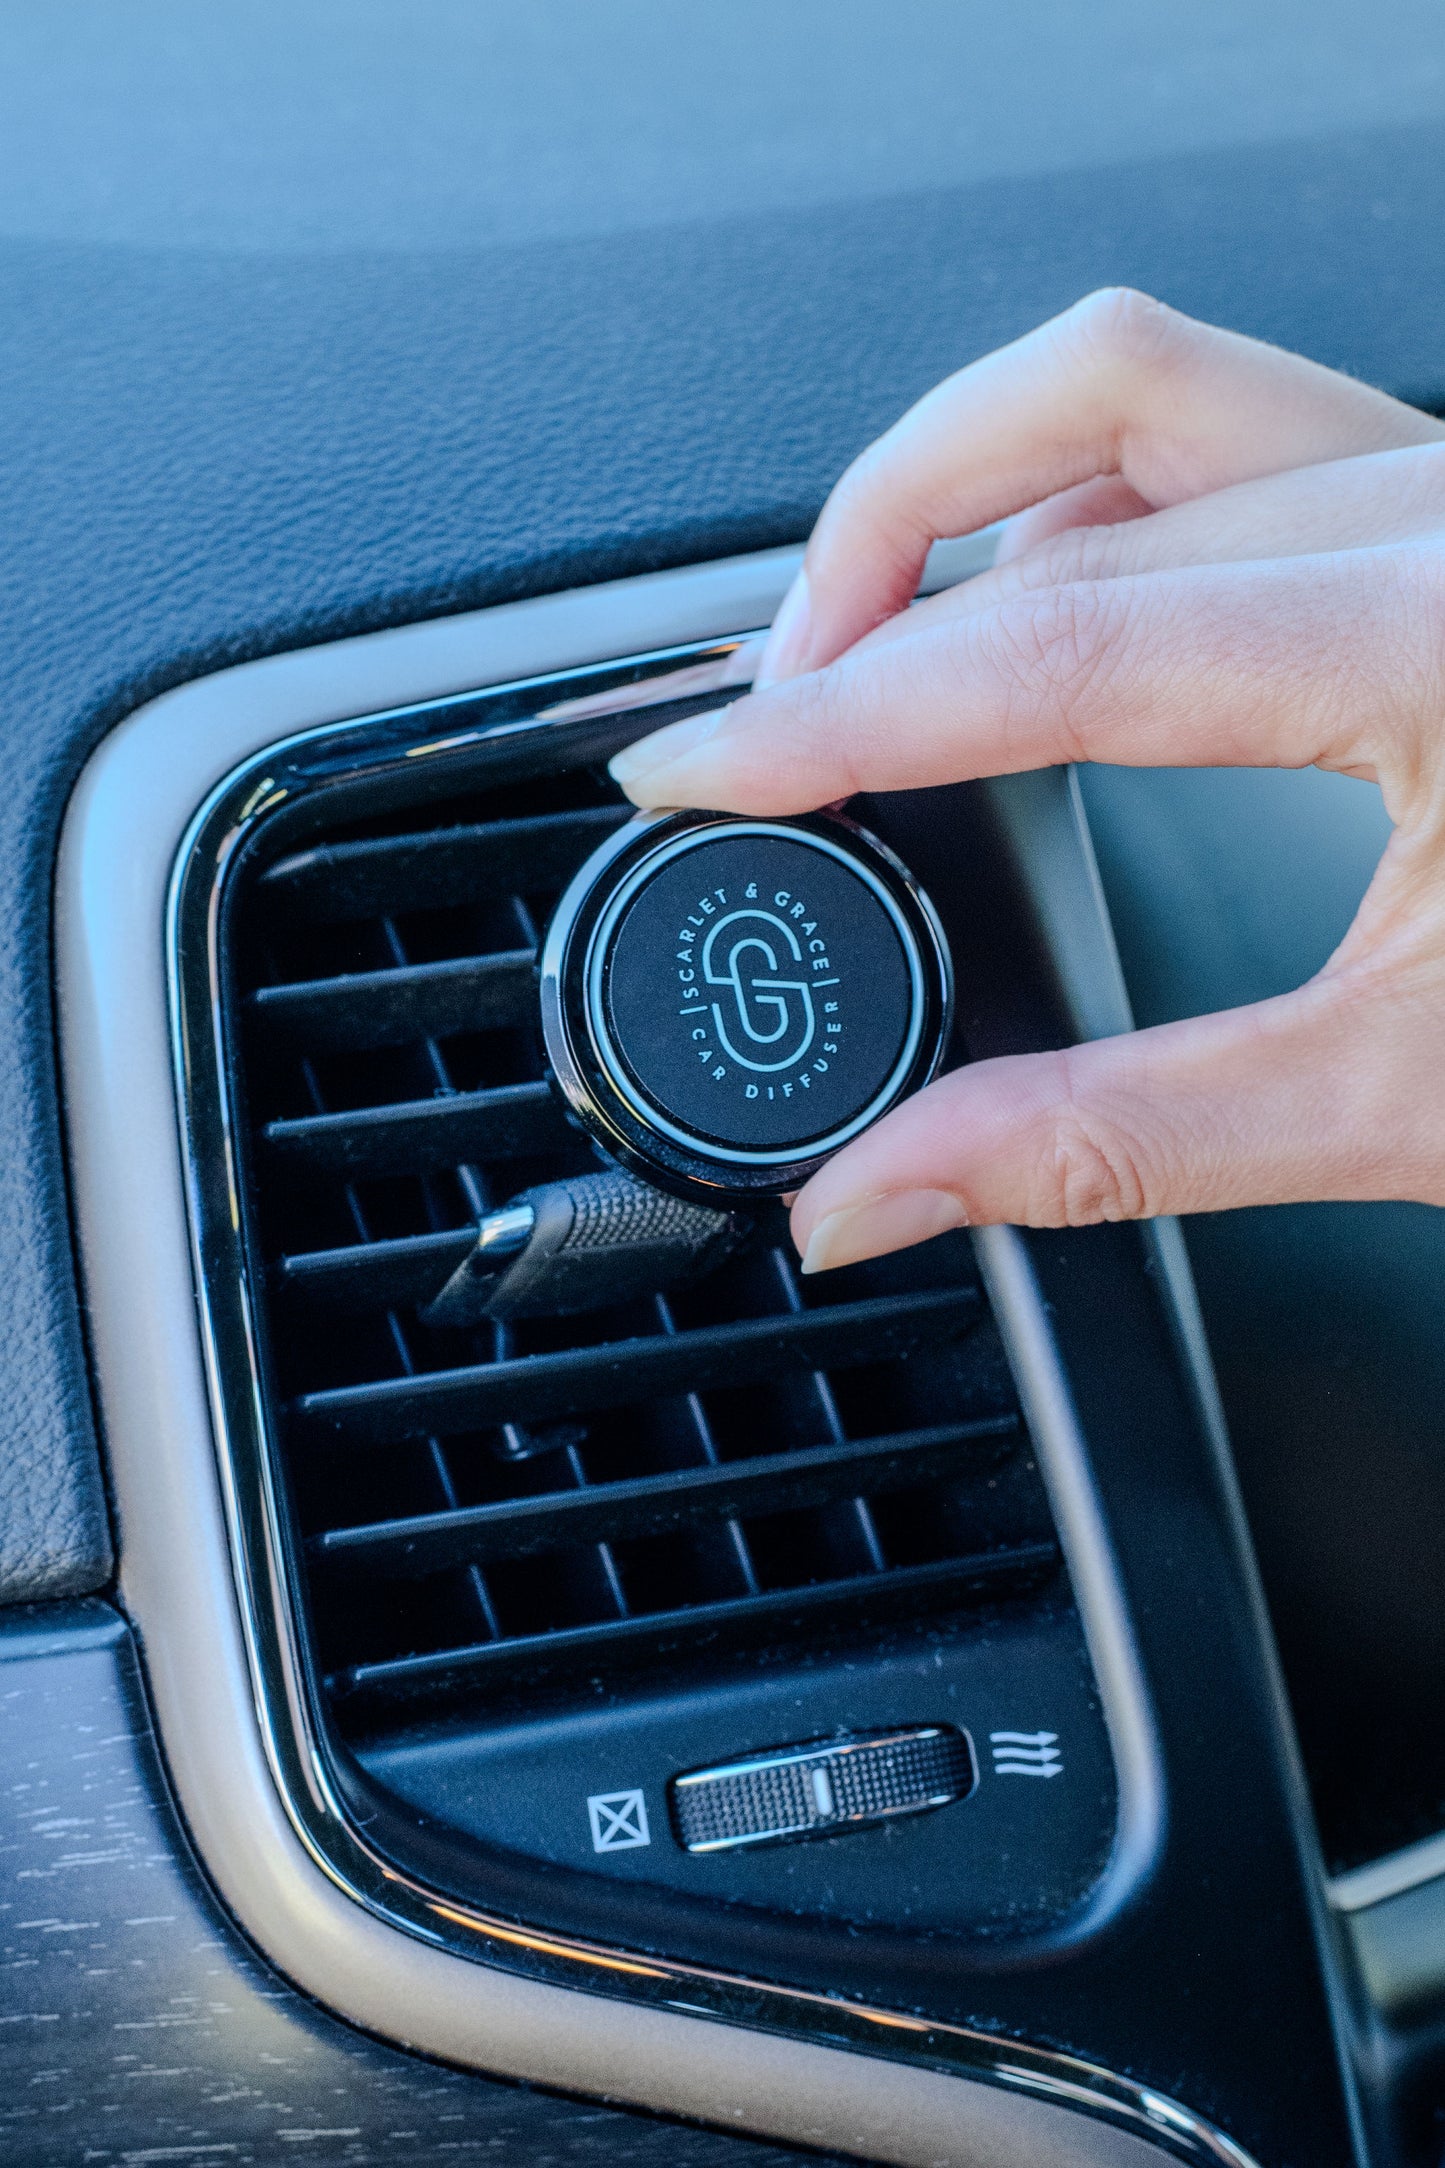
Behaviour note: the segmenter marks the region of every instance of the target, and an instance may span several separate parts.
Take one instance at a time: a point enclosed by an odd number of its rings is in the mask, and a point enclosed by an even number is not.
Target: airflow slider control
[[[969,1796],[976,1778],[968,1736],[951,1726],[929,1725],[850,1735],[804,1745],[776,1748],[677,1777],[672,1784],[673,1819],[678,1839],[687,1852],[704,1853],[831,1835],[954,1803]]]

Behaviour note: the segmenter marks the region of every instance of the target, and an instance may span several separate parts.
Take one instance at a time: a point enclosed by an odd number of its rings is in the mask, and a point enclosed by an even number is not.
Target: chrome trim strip
[[[339,1813],[307,1714],[263,1454],[243,1487],[232,1432],[260,1419],[253,1379],[227,1378],[204,1280],[189,1301],[181,1175],[196,1196],[203,1170],[175,1154],[158,905],[177,812],[222,771],[214,808],[244,772],[250,800],[221,842],[221,866],[276,792],[277,723],[333,748],[368,698],[416,699],[485,677],[517,683],[497,659],[541,646],[585,655],[658,619],[699,632],[750,619],[749,594],[777,595],[797,559],[777,552],[769,559],[632,583],[242,667],[162,698],[120,727],[89,766],[68,815],[58,890],[63,1051],[77,1201],[96,1360],[121,1525],[123,1597],[142,1637],[165,1752],[202,1858],[262,1949],[308,1991],[370,2029],[463,2063],[896,2163],[1038,2162],[1055,2152],[1125,2168],[1149,2146],[1188,2161],[1252,2168],[1238,2146],[1180,2104],[1078,2059],[906,2015],[562,1939],[441,1900],[371,1854]],[[1065,1484],[1056,1493],[1098,1647],[1119,1624],[1098,1614],[1110,1570]],[[214,1016],[177,1003],[173,1052],[187,1105]],[[1126,1791],[1148,1767],[1147,1718],[1110,1709]],[[216,889],[206,914],[206,970],[217,961]],[[1129,1702],[1126,1645],[1105,1696]],[[443,733],[412,747],[417,758],[458,744]],[[225,1522],[234,1537],[233,1581],[225,1562]],[[234,1228],[230,1168],[222,1190]]]
[[[1330,1903],[1338,1912],[1356,1913],[1445,1877],[1445,1834],[1437,1834],[1331,1878],[1327,1885]]]
[[[1340,1924],[1374,2011],[1404,2035],[1418,2039],[1438,2029],[1445,2000],[1445,1877],[1437,1875],[1361,1908],[1340,1914]]]
[[[1120,1891],[1147,1874],[1161,1842],[1164,1812],[1163,1775],[1136,1647],[1070,1391],[1022,1239],[1014,1227],[993,1227],[974,1231],[975,1250],[1013,1372],[1050,1501],[1103,1703],[1119,1781],[1119,1823],[1113,1860],[1092,1902],[1095,1910],[1109,1909]]]

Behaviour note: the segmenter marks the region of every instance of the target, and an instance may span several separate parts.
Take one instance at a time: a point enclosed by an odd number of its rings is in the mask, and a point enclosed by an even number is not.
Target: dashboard
[[[0,391],[0,675],[9,777],[0,809],[0,1347],[0,1765],[6,1809],[0,2124],[10,2160],[541,2160],[1246,2163],[1436,2168],[1445,2103],[1445,1838],[1437,1213],[1406,1207],[1297,1208],[1168,1227],[933,1245],[921,1277],[864,1274],[820,1301],[756,1259],[646,1331],[536,1328],[466,1348],[413,1322],[510,1179],[576,1171],[521,1010],[466,1038],[432,1019],[389,1036],[371,1006],[524,979],[570,858],[618,817],[597,769],[658,707],[718,697],[742,637],[769,620],[821,498],[849,457],[936,378],[1104,282],[1127,282],[1442,409],[1445,51],[1429,7],[1071,11],[672,9],[333,9],[316,3],[196,23],[184,9],[15,8],[0,27],[0,226],[7,336]],[[1090,771],[861,808],[936,897],[964,988],[955,1057],[1106,1032],[1277,990],[1329,953],[1385,839],[1377,795],[1337,778]],[[679,1775],[903,1727],[951,1736],[953,1801],[910,1825],[707,1860],[675,1838]],[[458,931],[414,867],[467,831],[477,865],[518,852],[502,920]],[[605,1577],[549,1582],[566,1454]],[[968,541],[937,556],[935,584],[987,561]],[[466,1120],[466,1149],[416,1140]],[[687,1570],[655,1544],[685,1526]]]

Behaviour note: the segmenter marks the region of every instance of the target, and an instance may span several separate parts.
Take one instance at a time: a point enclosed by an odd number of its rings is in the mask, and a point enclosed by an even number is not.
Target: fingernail
[[[731,704],[682,720],[642,738],[620,751],[608,763],[609,774],[636,803],[650,805],[682,803],[686,801],[659,788],[662,774],[693,753],[717,733],[731,709]]]
[[[968,1224],[962,1201],[953,1193],[923,1189],[898,1192],[865,1200],[827,1215],[809,1236],[800,1270],[809,1275],[903,1248]]]
[[[811,639],[811,602],[807,573],[800,570],[777,612],[753,680],[754,690],[761,690],[774,683],[802,672]]]

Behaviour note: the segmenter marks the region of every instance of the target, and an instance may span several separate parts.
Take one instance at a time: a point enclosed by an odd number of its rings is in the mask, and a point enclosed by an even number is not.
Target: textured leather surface
[[[1445,383],[1439,286],[1418,268],[1435,260],[1445,207],[1445,132],[1433,125],[612,238],[480,251],[297,257],[5,243],[0,260],[7,329],[0,371],[0,1147],[0,1594],[11,1599],[100,1585],[108,1562],[66,1218],[52,1041],[48,901],[58,820],[80,764],[106,727],[155,691],[236,659],[429,614],[797,538],[845,460],[939,375],[1103,281],[1129,279],[1199,312],[1287,341],[1411,395],[1433,396]]]

